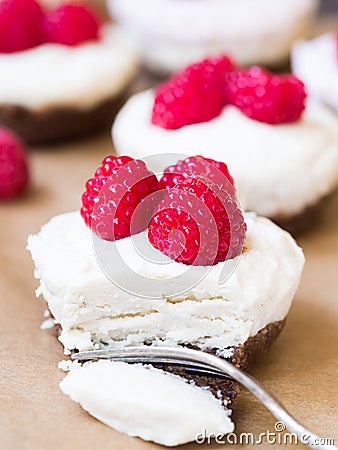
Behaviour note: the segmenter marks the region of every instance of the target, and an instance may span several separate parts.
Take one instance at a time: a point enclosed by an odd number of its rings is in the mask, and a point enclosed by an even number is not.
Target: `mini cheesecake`
[[[292,67],[295,74],[304,80],[306,84],[309,93],[315,98],[329,106],[338,113],[338,31],[325,34],[308,41],[300,41],[295,44],[292,50]]]
[[[304,262],[303,253],[291,236],[267,219],[251,213],[244,214],[247,230],[243,253],[236,259],[236,268],[224,282],[220,282],[222,272],[233,260],[222,262],[210,267],[198,283],[194,281],[202,268],[190,266],[171,260],[169,264],[156,264],[140,256],[131,236],[115,242],[102,241],[109,255],[113,255],[113,246],[117,246],[121,258],[134,272],[148,278],[161,280],[156,298],[146,296],[148,282],[143,285],[142,296],[133,294],[133,278],[121,267],[121,276],[129,279],[129,289],[121,289],[105,275],[95,255],[92,232],[86,226],[78,211],[53,217],[36,235],[30,236],[28,246],[35,264],[35,275],[41,282],[36,294],[44,296],[66,353],[105,348],[121,348],[134,345],[151,345],[188,346],[226,358],[239,367],[246,368],[262,354],[280,333],[299,283]],[[97,361],[82,365],[65,363],[70,372],[61,383],[62,391],[107,425],[127,434],[171,446],[195,440],[197,434],[206,429],[209,434],[227,433],[233,430],[229,409],[237,393],[237,388],[231,380],[190,374],[182,368],[135,366],[107,361]],[[168,295],[179,273],[187,289],[173,296]],[[182,419],[188,415],[191,419],[187,425]],[[111,263],[119,269],[120,259]]]
[[[12,128],[28,143],[40,144],[73,138],[93,132],[103,127],[109,127],[113,117],[124,100],[129,84],[136,74],[138,66],[134,48],[129,39],[112,24],[101,25],[99,41],[88,41],[76,46],[70,46],[48,43],[22,51],[11,53],[0,53],[0,124]]]
[[[286,62],[293,42],[297,39],[305,36],[318,5],[318,0],[287,0],[276,2],[268,0],[159,0],[108,0],[108,7],[111,14],[126,31],[133,37],[146,65],[153,71],[160,74],[173,72],[196,60],[222,52],[226,52],[244,64],[282,65]]]

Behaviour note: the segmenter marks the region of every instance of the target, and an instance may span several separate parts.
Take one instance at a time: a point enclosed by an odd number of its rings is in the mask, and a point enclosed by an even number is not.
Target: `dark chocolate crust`
[[[281,332],[285,324],[285,319],[271,323],[262,329],[254,336],[248,338],[246,342],[234,348],[232,356],[226,359],[239,368],[246,369],[253,365],[261,355],[265,353]],[[162,369],[183,377],[201,387],[208,387],[216,398],[220,398],[225,407],[231,406],[239,392],[238,384],[231,379],[212,376],[205,376],[189,373],[181,367],[166,366],[162,365]],[[217,349],[210,349],[207,353],[217,354]]]
[[[315,224],[315,222],[331,195],[327,195],[329,196],[324,197],[316,203],[311,205],[307,206],[303,211],[296,215],[291,217],[282,216],[278,216],[271,219],[283,229],[287,231],[294,236],[298,235],[306,229],[310,227]]]
[[[274,322],[269,324],[264,328],[259,331],[255,336],[249,337],[247,341],[243,344],[235,348],[232,356],[230,360],[236,366],[243,369],[246,369],[250,367],[256,362],[258,358],[266,352],[279,335],[285,325],[286,319]]]
[[[0,124],[10,128],[17,132],[24,141],[29,144],[38,145],[74,139],[82,136],[89,135],[105,128],[108,130],[111,125],[116,114],[123,104],[126,98],[125,91],[123,94],[113,98],[108,99],[89,109],[80,109],[69,107],[59,107],[51,108],[40,111],[35,111],[16,105],[0,105]]]
[[[239,392],[238,383],[229,378],[219,377],[214,376],[200,375],[192,372],[188,373],[185,369],[180,366],[168,366],[162,365],[157,367],[162,369],[168,372],[182,377],[196,385],[200,387],[208,387],[213,395],[217,398],[221,400],[223,405],[227,407],[231,406]]]

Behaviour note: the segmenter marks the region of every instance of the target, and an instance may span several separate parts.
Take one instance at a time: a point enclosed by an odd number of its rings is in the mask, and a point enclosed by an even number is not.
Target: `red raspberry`
[[[305,107],[305,103],[306,95],[304,85],[299,79],[292,75],[274,75],[263,69],[258,67],[251,67],[250,69],[234,71],[228,74],[225,90],[225,96],[228,102],[238,108],[247,116],[252,119],[269,124],[289,123],[297,121],[300,117]]]
[[[204,69],[206,71],[213,75],[215,83],[217,84],[218,89],[222,88],[227,77],[230,72],[236,70],[236,65],[234,61],[230,57],[226,55],[217,56],[207,59],[203,60],[200,64]]]
[[[228,189],[229,183],[234,186],[234,181],[228,171],[227,165],[225,163],[214,160],[210,158],[206,158],[200,155],[196,155],[179,161],[174,165],[170,166],[165,169],[162,177],[159,182],[160,189],[168,189],[173,187],[185,178],[192,177],[197,177],[200,179],[205,179],[217,184],[218,186],[225,185]]]
[[[51,11],[46,15],[45,22],[45,33],[47,41],[50,42],[70,46],[75,46],[89,40],[97,40],[99,37],[99,30],[101,22],[97,14],[88,5],[72,4],[64,4]]]
[[[9,130],[4,128],[0,128],[0,199],[4,199],[17,196],[25,190],[28,184],[29,178],[27,162],[26,149],[22,142]]]
[[[236,257],[241,253],[246,233],[246,226],[241,212],[233,196],[223,189],[217,188],[214,184],[193,178],[186,178],[169,190],[167,195],[159,205],[149,224],[148,235],[149,240],[152,245],[170,258],[185,264],[203,266],[214,265],[222,261]]]
[[[25,50],[39,45],[43,43],[43,13],[41,8],[35,0],[2,0],[0,3],[0,52],[5,53],[10,53]]]
[[[88,180],[86,184],[86,190],[82,197],[82,203],[81,214],[85,221],[86,225],[90,227],[97,235],[106,240],[113,241],[121,239],[144,230],[148,224],[147,217],[149,217],[148,211],[142,211],[143,214],[138,214],[136,220],[133,217],[135,211],[139,204],[149,195],[158,190],[158,181],[155,175],[147,169],[145,163],[139,160],[135,160],[127,156],[108,156],[103,160],[102,164],[96,171],[94,177]]]
[[[233,62],[226,56],[218,58],[208,59],[203,61],[189,66],[166,82],[160,85],[155,92],[155,99],[152,112],[152,123],[166,129],[178,129],[184,126],[197,123],[209,121],[220,114],[224,105],[220,92],[219,86],[228,71],[234,69]]]

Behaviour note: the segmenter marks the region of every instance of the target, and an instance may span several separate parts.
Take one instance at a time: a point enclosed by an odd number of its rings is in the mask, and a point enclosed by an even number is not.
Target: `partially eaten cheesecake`
[[[118,249],[119,258],[110,262],[117,267],[120,259],[136,273],[149,280],[159,280],[157,296],[146,296],[147,282],[143,287],[142,296],[133,291],[133,280],[130,276],[130,289],[122,289],[104,273],[97,258],[91,230],[87,227],[77,211],[54,217],[41,229],[40,233],[29,237],[28,246],[36,266],[35,275],[41,282],[36,295],[44,295],[66,353],[111,347],[152,345],[189,346],[226,358],[238,366],[245,369],[266,350],[278,335],[282,328],[299,283],[304,261],[303,253],[291,236],[267,219],[250,212],[243,215],[246,226],[246,237],[241,255],[210,266],[196,284],[202,267],[182,263],[169,258],[165,264],[158,264],[140,255],[133,236],[126,237],[115,242],[103,241],[108,256]],[[229,409],[237,392],[237,387],[231,380],[193,374],[179,367],[131,365],[109,361],[96,361],[81,365],[73,363],[68,374],[61,384],[61,389],[98,419],[122,432],[166,445],[176,445],[194,440],[197,434],[206,429],[208,434],[227,433],[233,430]],[[176,295],[168,295],[178,275],[186,287]],[[229,277],[222,281],[222,273],[228,266]],[[147,230],[137,235],[146,237]],[[189,423],[184,422],[184,417],[190,417]],[[121,276],[129,277],[129,273],[122,273]],[[230,273],[235,260],[235,270]]]

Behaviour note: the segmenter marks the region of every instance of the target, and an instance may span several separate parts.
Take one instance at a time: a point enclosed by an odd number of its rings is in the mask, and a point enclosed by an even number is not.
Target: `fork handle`
[[[238,382],[244,386],[261,401],[268,410],[280,421],[281,421],[290,432],[295,433],[302,443],[313,449],[328,450],[337,449],[336,445],[330,445],[320,444],[324,439],[309,430],[297,421],[264,385],[249,374],[238,368],[229,362],[216,356],[201,351],[183,348],[166,347],[164,353],[169,357],[186,359],[202,363],[229,375]],[[303,442],[306,435],[307,442]],[[160,346],[156,351],[161,350]]]

